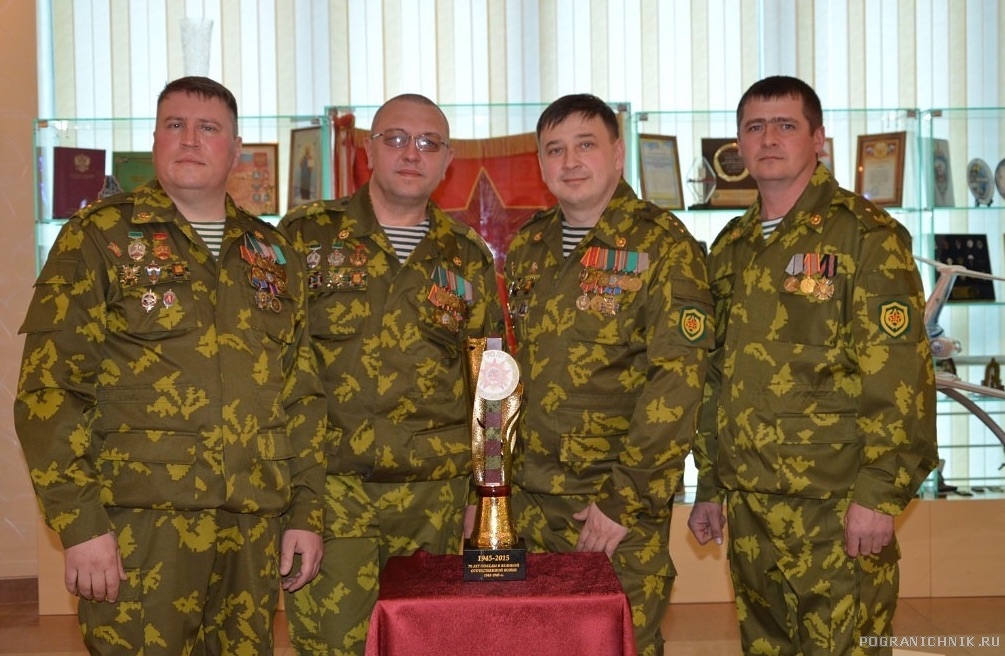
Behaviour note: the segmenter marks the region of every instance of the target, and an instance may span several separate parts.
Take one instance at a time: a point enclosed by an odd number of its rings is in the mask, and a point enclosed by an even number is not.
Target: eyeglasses
[[[449,143],[436,133],[424,133],[417,135],[410,135],[402,129],[392,129],[371,135],[372,140],[380,139],[388,146],[393,148],[400,149],[407,147],[409,142],[414,139],[415,145],[419,151],[432,153],[437,152],[443,147],[449,146]]]

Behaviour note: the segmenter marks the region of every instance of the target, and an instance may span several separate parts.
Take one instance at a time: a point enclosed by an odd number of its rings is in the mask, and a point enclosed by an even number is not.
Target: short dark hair
[[[823,125],[823,113],[820,99],[812,87],[805,82],[797,78],[788,76],[771,76],[754,83],[742,96],[737,107],[736,121],[738,131],[741,126],[743,112],[746,104],[752,99],[769,100],[784,98],[797,98],[802,100],[803,114],[809,124],[810,129],[813,133]]]
[[[158,109],[166,97],[174,93],[181,92],[188,94],[194,94],[204,99],[217,98],[224,102],[230,111],[232,117],[235,134],[238,134],[238,112],[237,101],[229,89],[214,80],[199,76],[189,76],[176,79],[168,83],[158,96],[157,103]]]
[[[542,113],[537,123],[536,130],[536,136],[539,143],[542,132],[559,124],[573,114],[581,114],[586,120],[599,116],[607,127],[613,142],[619,138],[619,126],[616,114],[612,108],[600,98],[591,94],[573,94],[561,97],[550,104]]]
[[[423,95],[415,93],[404,93],[391,98],[381,105],[374,114],[371,123],[371,133],[381,114],[386,106],[393,102],[400,101],[408,102],[430,106],[436,109],[440,114],[446,126],[447,134],[442,135],[445,139],[449,139],[449,121],[443,111],[434,101]]]

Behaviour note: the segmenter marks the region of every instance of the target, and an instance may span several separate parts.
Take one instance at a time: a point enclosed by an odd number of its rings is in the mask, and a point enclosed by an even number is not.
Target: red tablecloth
[[[636,653],[629,604],[605,553],[528,553],[526,581],[486,582],[464,582],[462,556],[434,556],[422,551],[411,556],[390,558],[380,578],[380,595],[371,618],[366,647],[366,656],[465,656],[602,655],[632,656]]]

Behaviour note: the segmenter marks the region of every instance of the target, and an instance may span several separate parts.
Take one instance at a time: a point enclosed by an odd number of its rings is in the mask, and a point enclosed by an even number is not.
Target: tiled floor
[[[972,637],[974,645],[967,647],[913,647],[894,650],[895,656],[908,656],[912,654],[942,654],[946,656],[997,656],[1005,654],[1005,597],[989,598],[919,599],[901,599],[894,622],[895,634],[900,638],[913,638],[930,642],[941,639],[945,643],[954,640],[959,644]],[[666,654],[676,656],[723,656],[740,653],[734,610],[732,604],[674,604],[662,627],[668,642]],[[32,604],[0,603],[0,654],[11,655],[79,656],[86,655],[79,636],[76,620],[73,616],[39,616]],[[294,656],[285,629],[284,619],[281,615],[277,620],[276,656]],[[981,638],[997,639],[997,646],[980,646]]]

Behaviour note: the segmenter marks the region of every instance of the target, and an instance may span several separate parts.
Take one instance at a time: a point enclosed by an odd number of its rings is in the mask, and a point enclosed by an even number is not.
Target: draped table
[[[629,603],[605,553],[528,553],[526,581],[463,582],[463,558],[458,555],[435,556],[421,551],[410,556],[390,558],[381,575],[379,599],[372,613],[366,647],[366,656],[424,656],[501,654],[553,656],[560,654],[587,654],[591,656],[632,656],[636,653]]]

